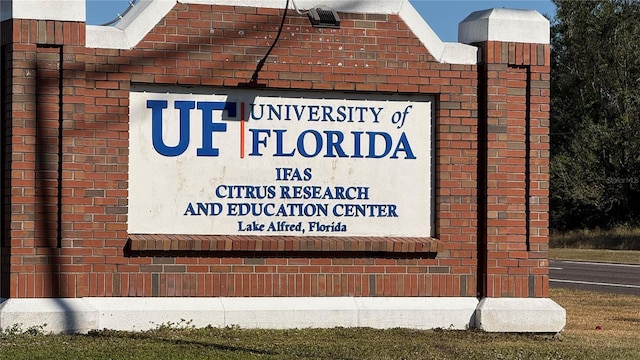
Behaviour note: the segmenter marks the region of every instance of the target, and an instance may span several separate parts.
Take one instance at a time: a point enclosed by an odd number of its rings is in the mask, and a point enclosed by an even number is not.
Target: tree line
[[[635,0],[597,0],[593,1],[553,0],[557,10],[551,25],[551,106],[550,214],[551,228],[560,231],[581,228],[608,228],[621,225],[640,226],[640,2]]]

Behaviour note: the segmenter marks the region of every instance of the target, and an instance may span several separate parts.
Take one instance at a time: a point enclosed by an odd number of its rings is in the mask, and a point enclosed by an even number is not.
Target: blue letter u
[[[152,109],[152,140],[154,149],[160,154],[165,156],[172,157],[179,156],[187,150],[190,140],[190,110],[195,108],[195,101],[175,101],[174,107],[180,110],[180,116],[179,141],[176,146],[168,146],[164,143],[163,136],[163,116],[162,111],[168,107],[167,101],[161,100],[147,100],[147,108]]]

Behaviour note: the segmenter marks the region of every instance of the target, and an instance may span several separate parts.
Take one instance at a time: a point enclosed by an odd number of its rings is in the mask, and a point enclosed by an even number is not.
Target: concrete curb
[[[57,333],[86,333],[92,330],[107,329],[133,331],[142,331],[155,328],[160,325],[185,323],[197,327],[212,326],[216,327],[237,326],[244,328],[274,328],[279,329],[304,328],[358,327],[431,329],[438,328],[462,330],[472,327],[478,302],[476,298],[431,297],[427,298],[362,298],[344,297],[304,298],[264,298],[89,298],[67,299],[56,298],[38,299],[7,299],[0,302],[0,328],[6,328],[16,325],[24,329],[34,326],[43,326],[45,331]]]

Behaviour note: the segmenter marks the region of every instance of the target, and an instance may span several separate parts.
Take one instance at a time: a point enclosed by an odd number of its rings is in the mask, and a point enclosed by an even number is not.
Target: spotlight
[[[315,7],[308,11],[308,16],[313,27],[322,28],[340,28],[340,19],[336,11],[330,9]]]

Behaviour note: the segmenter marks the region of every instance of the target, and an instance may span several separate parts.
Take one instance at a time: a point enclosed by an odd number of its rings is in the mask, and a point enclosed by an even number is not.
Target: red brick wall
[[[548,297],[548,240],[549,94],[550,52],[549,45],[489,42],[480,45],[483,56],[483,65],[480,71],[486,92],[481,94],[483,118],[487,117],[482,139],[484,168],[481,206],[486,216],[482,221],[481,248],[486,248],[486,253],[480,256],[486,267],[485,279],[481,279],[482,293],[490,297]]]
[[[2,297],[165,296],[476,296],[480,290],[490,296],[546,296],[548,109],[548,45],[521,61],[503,62],[485,56],[488,79],[483,76],[483,66],[439,64],[397,15],[341,14],[341,29],[313,29],[305,17],[289,12],[282,35],[259,75],[259,83],[271,88],[428,94],[436,97],[435,138],[435,239],[420,239],[420,247],[408,239],[317,239],[311,249],[305,238],[255,239],[192,238],[187,236],[136,238],[127,233],[128,119],[129,91],[132,83],[234,87],[250,80],[257,64],[272,43],[281,20],[282,10],[186,4],[179,4],[132,50],[89,49],[84,46],[84,23],[14,20],[3,21],[3,156],[11,161],[3,165],[3,198]],[[528,241],[523,234],[523,151],[509,144],[521,143],[522,114],[522,69],[531,69],[529,193],[531,194]],[[507,119],[507,139],[488,137],[488,160],[478,161],[479,100],[484,98],[478,86],[488,80],[488,108],[496,104],[499,115],[488,110],[489,124]],[[478,198],[479,175],[486,176],[488,200],[484,205]],[[507,181],[509,194],[496,196],[494,181]],[[507,218],[485,218],[478,205],[485,206],[488,214],[505,211]],[[505,173],[493,167],[514,158]],[[478,256],[485,245],[490,248],[479,268]],[[479,230],[478,223],[487,222],[487,234]],[[478,269],[482,275],[485,263],[490,275],[478,277]],[[543,53],[544,63],[530,63]],[[479,171],[484,161],[489,171]]]

